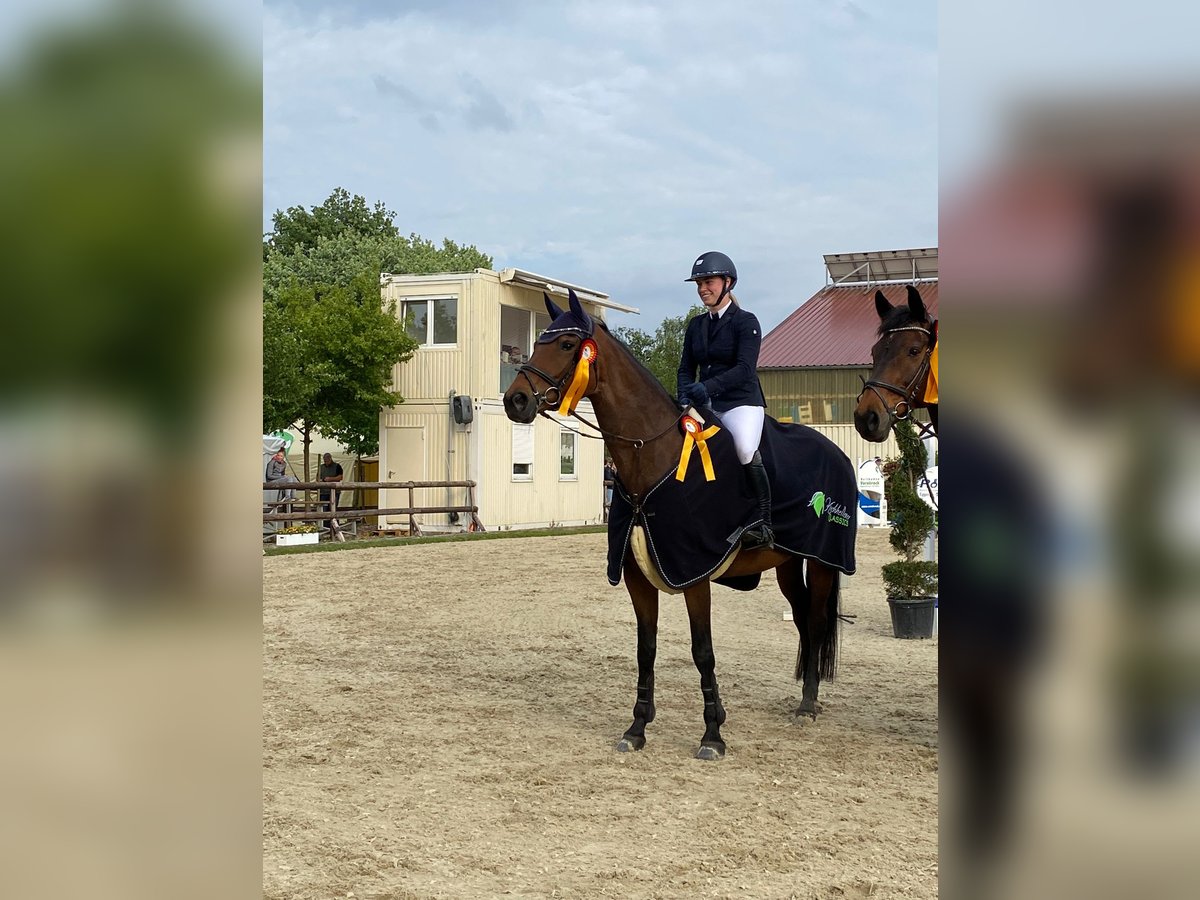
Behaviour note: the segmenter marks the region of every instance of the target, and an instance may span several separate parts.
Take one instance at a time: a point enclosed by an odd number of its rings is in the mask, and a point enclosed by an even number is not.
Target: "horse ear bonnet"
[[[544,301],[549,315],[552,321],[556,319],[563,314],[563,310],[559,307],[558,307],[547,293],[543,292]]]
[[[547,308],[553,316],[556,310],[559,314],[554,318],[549,327],[538,336],[537,340],[539,344],[552,342],[565,333],[573,333],[585,338],[592,337],[594,329],[594,321],[583,309],[574,291],[569,289],[569,296],[570,302],[568,310],[563,311],[555,305],[550,299],[546,296]]]

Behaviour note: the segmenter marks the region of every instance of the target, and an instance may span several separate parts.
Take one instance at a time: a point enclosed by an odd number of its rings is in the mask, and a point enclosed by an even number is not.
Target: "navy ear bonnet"
[[[537,343],[550,343],[565,333],[573,333],[585,338],[592,337],[594,329],[594,321],[583,309],[574,291],[569,289],[569,308],[565,311],[556,305],[547,294],[543,294],[548,312],[552,319],[550,326],[538,336]]]

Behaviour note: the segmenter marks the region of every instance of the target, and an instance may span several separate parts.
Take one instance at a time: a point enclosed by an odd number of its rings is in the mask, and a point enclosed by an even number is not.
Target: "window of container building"
[[[520,366],[529,360],[537,335],[549,325],[550,319],[547,314],[509,306],[501,305],[500,349],[500,393],[505,392],[516,378]]]
[[[457,297],[445,297],[401,301],[401,317],[408,335],[423,347],[454,347],[457,342]]]
[[[534,459],[534,426],[529,424],[512,423],[512,481],[531,481],[533,476],[532,468]]]
[[[572,481],[577,480],[576,465],[577,436],[573,431],[563,430],[560,434],[560,466],[559,481]]]

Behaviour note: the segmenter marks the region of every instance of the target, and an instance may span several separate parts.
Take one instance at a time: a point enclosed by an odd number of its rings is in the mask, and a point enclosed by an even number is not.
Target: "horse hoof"
[[[709,761],[716,761],[722,759],[725,754],[724,747],[711,744],[703,744],[696,753],[695,758],[700,760]]]
[[[615,749],[621,753],[639,751],[645,747],[645,737],[624,737],[617,742]]]
[[[815,700],[803,700],[795,712],[796,718],[807,716],[815,721],[817,717],[817,704]]]

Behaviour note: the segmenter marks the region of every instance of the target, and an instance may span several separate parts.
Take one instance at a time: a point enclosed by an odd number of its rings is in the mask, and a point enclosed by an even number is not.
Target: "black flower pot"
[[[901,639],[927,639],[932,637],[933,633],[935,610],[935,600],[931,597],[907,599],[888,597],[894,636]]]

